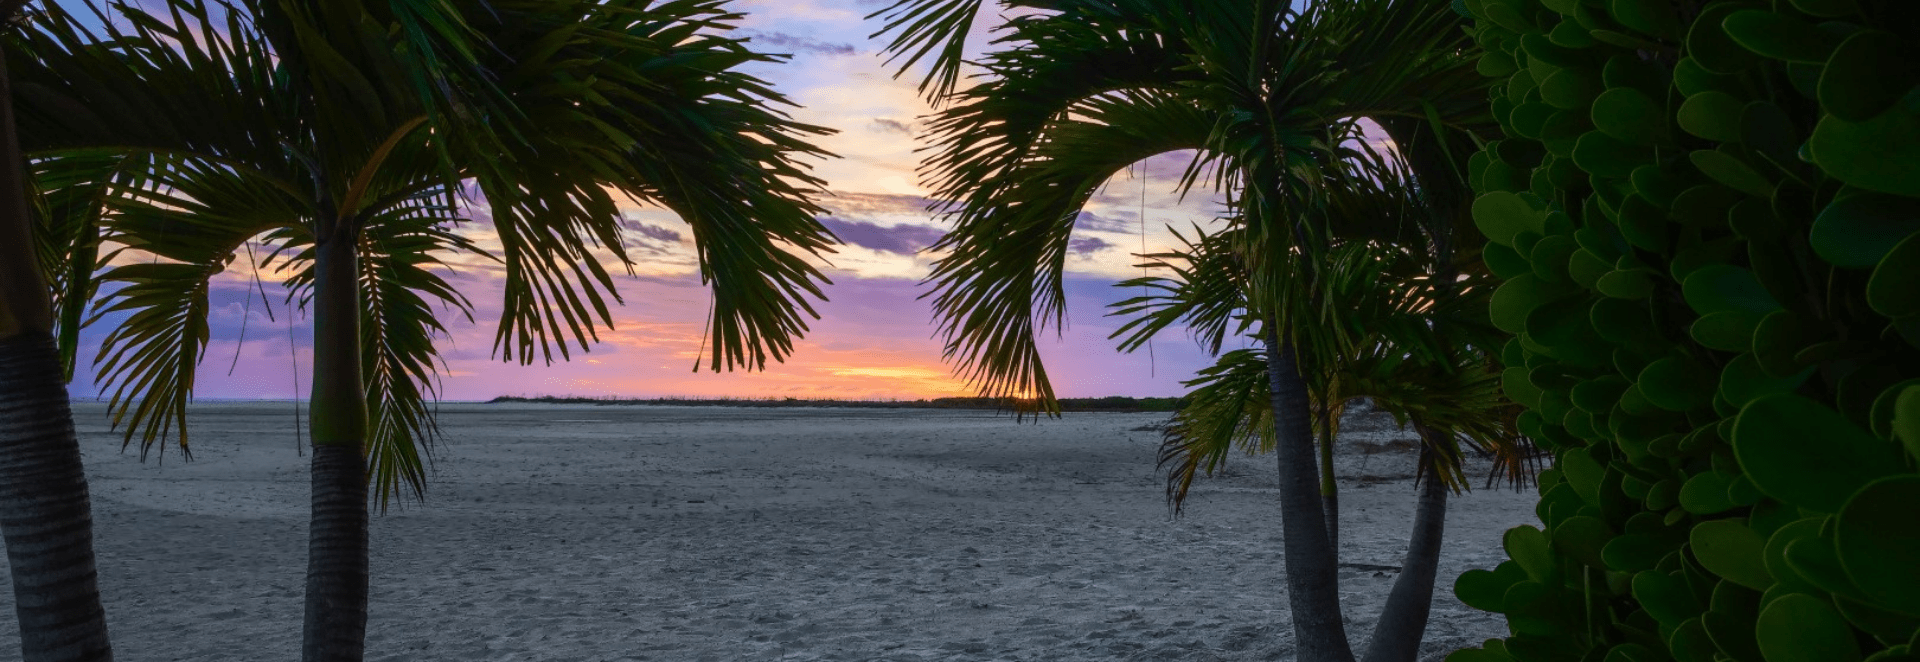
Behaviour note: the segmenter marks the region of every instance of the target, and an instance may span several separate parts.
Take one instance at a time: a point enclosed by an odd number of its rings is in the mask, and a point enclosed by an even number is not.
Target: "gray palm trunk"
[[[1291,341],[1282,341],[1271,324],[1265,333],[1270,389],[1275,425],[1284,562],[1289,604],[1300,662],[1353,662],[1354,658],[1346,634],[1338,597],[1337,562],[1328,532],[1316,468],[1309,396]]]
[[[89,494],[64,382],[65,369],[52,335],[51,295],[40,275],[25,196],[24,164],[10,103],[0,103],[0,536],[4,536],[20,629],[22,662],[87,662],[113,659],[97,582]],[[0,55],[0,102],[12,98],[4,55]],[[0,2],[0,19],[11,18],[23,2]]]
[[[97,583],[89,494],[74,428],[60,360],[51,335],[30,332],[0,341],[0,532],[4,533],[21,635],[21,659],[25,662],[111,661],[112,654]]]
[[[1403,567],[1383,607],[1362,662],[1412,662],[1417,657],[1429,617],[1443,535],[1449,489],[1439,479],[1429,450],[1423,448],[1421,459],[1426,472],[1418,493],[1413,526]],[[1432,434],[1422,428],[1423,437]]]
[[[323,230],[315,255],[315,370],[310,412],[312,446],[309,548],[303,633],[304,662],[362,662],[370,585],[366,462],[364,454],[368,415],[361,365],[357,237],[350,227],[331,231]]]

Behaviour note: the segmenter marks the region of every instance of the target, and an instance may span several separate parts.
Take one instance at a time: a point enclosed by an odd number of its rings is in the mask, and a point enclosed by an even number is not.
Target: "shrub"
[[[1489,305],[1492,322],[1514,335],[1503,351],[1505,392],[1527,407],[1521,429],[1555,454],[1555,467],[1541,476],[1540,524],[1507,531],[1505,563],[1461,575],[1455,593],[1469,606],[1506,614],[1513,636],[1451,655],[1450,662],[1527,660],[1840,662],[1909,659],[1920,625],[1920,224],[1920,3],[1909,0],[1462,0],[1454,6],[1474,18],[1483,75],[1504,79],[1490,99],[1505,135],[1471,157],[1474,221],[1490,241],[1482,258],[1504,281]]]

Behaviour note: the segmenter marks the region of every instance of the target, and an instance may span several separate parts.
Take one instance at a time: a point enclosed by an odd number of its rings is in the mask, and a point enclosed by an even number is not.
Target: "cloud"
[[[1076,237],[1069,240],[1068,251],[1074,254],[1085,256],[1114,246],[1113,244],[1095,237]]]
[[[870,222],[847,220],[830,216],[819,217],[820,222],[824,225],[845,243],[878,251],[912,256],[935,242],[944,234],[940,229],[924,226],[903,224],[884,227]]]
[[[852,44],[821,41],[810,37],[775,31],[767,32],[745,30],[741,31],[752,41],[800,52],[831,56],[853,55],[859,53],[859,49]]]
[[[891,132],[909,135],[913,135],[913,129],[909,124],[888,118],[873,118],[872,125],[876,127],[883,132]]]
[[[853,216],[866,216],[890,214],[900,214],[918,216],[926,216],[928,207],[936,203],[935,199],[914,195],[850,192],[842,191],[828,191],[824,205],[840,215]]]
[[[1138,226],[1124,219],[1105,217],[1090,211],[1081,211],[1076,220],[1076,229],[1102,232],[1125,233],[1132,233],[1138,231]],[[1138,216],[1131,212],[1118,212],[1116,213],[1131,216]]]
[[[620,222],[620,226],[632,234],[627,236],[629,247],[637,248],[645,254],[656,255],[665,254],[683,242],[683,234],[670,228],[650,224],[639,220],[625,219]]]

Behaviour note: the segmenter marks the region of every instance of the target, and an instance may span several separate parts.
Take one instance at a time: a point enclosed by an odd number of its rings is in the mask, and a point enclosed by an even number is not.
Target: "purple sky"
[[[639,276],[616,278],[627,303],[614,311],[616,325],[591,352],[552,366],[504,364],[489,357],[502,284],[496,266],[457,261],[458,284],[475,305],[477,324],[449,323],[453,337],[440,343],[448,365],[441,396],[450,399],[486,399],[497,395],[672,396],[915,398],[971,393],[943,361],[928,299],[919,299],[932,257],[921,252],[946,230],[923,210],[926,191],[915,176],[918,120],[931,110],[917,95],[912,78],[895,81],[868,36],[879,24],[861,19],[886,1],[736,0],[731,8],[747,13],[740,30],[762,50],[793,54],[787,64],[752,68],[800,106],[791,113],[800,121],[838,129],[817,143],[841,157],[812,164],[829,184],[824,224],[847,244],[821,266],[833,282],[819,319],[786,363],[753,373],[692,373],[708,297],[697,281],[688,228],[665,210],[635,206],[626,210],[627,241],[641,263]],[[1047,338],[1042,347],[1056,390],[1063,397],[1175,395],[1207,359],[1184,333],[1170,333],[1154,345],[1154,353],[1119,354],[1107,336],[1122,320],[1105,316],[1105,305],[1132,295],[1111,284],[1140,274],[1131,255],[1144,248],[1163,251],[1172,239],[1163,226],[1208,222],[1219,204],[1206,190],[1179,200],[1171,188],[1189,155],[1171,154],[1148,160],[1141,169],[1116,175],[1092,202],[1074,232],[1068,264],[1069,324],[1061,338]],[[246,307],[238,274],[213,290],[213,332],[195,392],[201,398],[288,398],[308,390],[308,330],[303,319],[289,322],[270,283],[279,320],[270,322],[258,300]],[[99,394],[84,373],[71,387],[77,398]],[[483,246],[498,245],[484,228],[470,233]],[[96,342],[109,328],[104,322],[88,334]]]

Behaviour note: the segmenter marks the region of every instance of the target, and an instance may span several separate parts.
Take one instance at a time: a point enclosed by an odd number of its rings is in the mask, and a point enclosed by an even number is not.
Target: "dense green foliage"
[[[1520,526],[1505,535],[1509,562],[1460,576],[1455,593],[1470,606],[1506,614],[1514,636],[1450,656],[1453,662],[1508,660],[1700,661],[1907,660],[1920,624],[1920,473],[1920,132],[1920,4],[1899,0],[1465,0],[1454,5],[1476,19],[1481,73],[1503,80],[1490,101],[1506,135],[1473,157],[1474,219],[1490,241],[1483,258],[1505,282],[1490,300],[1491,320],[1516,337],[1506,345],[1504,388],[1526,408],[1522,430],[1556,454],[1555,469],[1541,475],[1540,527]]]

